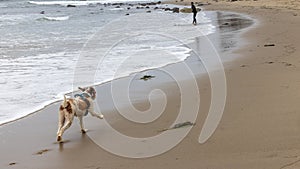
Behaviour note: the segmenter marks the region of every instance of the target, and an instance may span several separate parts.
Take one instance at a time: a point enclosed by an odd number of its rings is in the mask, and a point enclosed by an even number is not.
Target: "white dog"
[[[87,115],[89,111],[93,117],[94,116],[100,119],[104,119],[102,114],[97,114],[94,110],[93,100],[96,98],[96,92],[94,88],[92,87],[82,88],[78,88],[84,93],[80,94],[76,94],[74,99],[67,99],[64,95],[64,100],[61,105],[59,109],[59,118],[57,136],[57,141],[61,141],[63,133],[70,127],[73,121],[75,115],[79,118],[80,122],[81,132],[83,133],[87,132],[84,130],[83,123],[83,116]]]

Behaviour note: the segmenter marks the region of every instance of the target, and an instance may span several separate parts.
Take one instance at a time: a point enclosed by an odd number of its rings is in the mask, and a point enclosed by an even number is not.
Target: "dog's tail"
[[[67,107],[68,106],[66,96],[64,95],[63,107]]]

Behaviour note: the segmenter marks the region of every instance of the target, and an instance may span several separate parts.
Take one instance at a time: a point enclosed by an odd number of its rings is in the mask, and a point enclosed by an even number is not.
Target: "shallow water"
[[[124,17],[127,12],[131,15],[138,14],[145,14],[147,10],[151,10],[157,14],[164,11],[151,9],[136,9],[128,5],[123,5],[121,9],[111,5],[106,5],[93,1],[78,1],[74,2],[68,1],[45,1],[41,2],[13,1],[0,1],[0,49],[0,124],[28,114],[56,100],[61,99],[62,93],[73,90],[74,82],[73,76],[76,69],[89,74],[89,69],[94,69],[98,72],[92,80],[92,83],[101,83],[113,79],[117,70],[120,70],[120,65],[125,68],[119,76],[125,76],[131,73],[151,68],[159,67],[168,64],[184,60],[189,54],[189,49],[183,47],[175,40],[153,34],[141,34],[125,40],[114,46],[100,65],[96,64],[95,67],[90,67],[87,57],[83,63],[78,61],[82,54],[82,49],[94,35],[106,26],[107,33],[111,35],[116,35],[124,33],[122,29],[125,23],[117,20]],[[116,21],[113,25],[114,30],[110,31],[106,24]],[[67,8],[65,4],[81,5],[74,8]],[[154,25],[150,22],[158,22],[153,19],[147,20],[147,25]],[[91,62],[97,62],[94,55],[89,56]],[[136,21],[143,20],[141,15],[135,17]],[[91,85],[90,81],[79,83],[86,85]],[[161,55],[161,51],[167,51],[168,55]],[[106,42],[104,41],[97,45],[104,46]],[[213,29],[209,28],[207,34],[211,33]],[[148,51],[156,51],[155,56]],[[131,30],[133,28],[129,26],[125,29]],[[147,30],[156,29],[156,26]],[[187,17],[179,15],[175,17]],[[130,11],[126,8],[131,7]],[[152,59],[151,63],[148,59]]]
[[[191,15],[187,14],[166,12],[160,9],[155,11],[154,7],[167,7],[163,5],[157,5],[142,9],[136,9],[138,5],[133,3],[119,6],[102,4],[109,1],[45,1],[41,2],[13,1],[0,1],[0,93],[0,124],[24,116],[53,102],[62,98],[62,94],[73,90],[80,86],[98,84],[136,72],[182,61],[190,55],[191,50],[184,45],[193,41],[196,37],[209,35],[214,33],[220,28],[216,22],[219,18],[213,13],[199,13],[197,17],[200,23],[196,27],[191,25]],[[74,4],[78,7],[70,8],[66,7],[67,4]],[[173,8],[172,4],[167,6]]]

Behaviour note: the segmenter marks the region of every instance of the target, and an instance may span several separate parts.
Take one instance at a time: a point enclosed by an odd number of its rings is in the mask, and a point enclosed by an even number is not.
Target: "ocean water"
[[[190,55],[191,50],[183,45],[194,39],[188,36],[193,28],[191,24],[191,15],[187,14],[166,12],[160,9],[155,10],[154,7],[166,7],[166,5],[157,5],[142,9],[137,9],[138,2],[122,0],[84,1],[42,1],[0,0],[0,124],[25,116],[51,103],[62,99],[63,94],[73,91],[80,85],[88,85],[99,84],[140,71],[182,61]],[[214,32],[215,27],[211,24],[211,20],[203,13],[198,13],[198,19],[205,23],[197,27],[201,30],[201,36],[209,35]],[[188,37],[183,40],[175,38],[174,34],[181,34]],[[105,4],[115,2],[125,2],[126,4],[120,6]],[[70,3],[77,7],[67,7]],[[172,34],[165,34],[166,30]],[[183,30],[178,33],[178,29]]]

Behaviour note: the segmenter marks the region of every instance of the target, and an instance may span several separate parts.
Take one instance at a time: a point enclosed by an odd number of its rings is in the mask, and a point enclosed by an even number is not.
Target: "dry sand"
[[[229,61],[224,64],[227,82],[227,97],[225,110],[222,120],[213,136],[204,144],[198,144],[198,137],[210,103],[210,84],[207,76],[197,79],[201,96],[201,106],[196,124],[186,138],[176,147],[164,154],[146,159],[132,159],[115,156],[96,146],[87,135],[81,136],[77,123],[63,136],[68,142],[64,144],[54,143],[57,120],[56,112],[58,104],[51,106],[40,112],[18,121],[0,127],[0,168],[57,169],[85,168],[90,169],[102,168],[107,169],[139,168],[160,169],[181,169],[185,168],[194,169],[206,168],[211,169],[226,169],[230,168],[251,169],[289,169],[300,168],[300,108],[299,104],[300,98],[300,51],[300,36],[299,32],[300,22],[300,17],[299,8],[299,2],[290,0],[272,1],[258,1],[220,2],[215,2],[211,5],[205,6],[205,9],[229,10],[248,14],[257,19],[258,23],[255,27],[242,35],[242,39],[238,38],[238,42],[244,42],[235,51],[221,53],[222,58],[235,58],[235,61]],[[139,81],[135,84],[138,91],[134,97],[142,99],[139,94],[148,92],[153,88],[160,88],[165,91],[170,102],[167,106],[164,116],[148,126],[144,125],[130,124],[122,120],[117,115],[105,116],[107,120],[114,123],[114,127],[129,135],[146,136],[155,135],[157,131],[170,125],[174,119],[179,103],[176,82],[166,82],[162,79],[155,78],[144,85]],[[101,95],[100,103],[103,107],[104,113],[109,110],[116,112],[116,110],[111,110],[112,103],[108,90],[110,84],[106,84],[97,90]],[[149,102],[137,102],[136,106],[141,110],[149,108]],[[275,46],[264,47],[267,44],[274,44]],[[284,6],[293,3],[288,9]]]
[[[201,1],[197,0],[172,0],[169,2],[172,2],[186,5],[190,5],[189,2],[194,1],[192,2],[197,2],[200,4],[210,4],[213,6],[217,6],[221,7],[218,9],[222,9],[225,7],[231,8],[242,7],[252,7],[256,8],[273,9],[284,9],[299,10],[300,8],[300,1],[296,0],[205,0]]]

